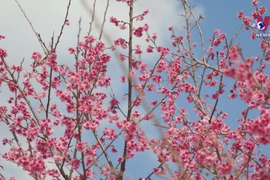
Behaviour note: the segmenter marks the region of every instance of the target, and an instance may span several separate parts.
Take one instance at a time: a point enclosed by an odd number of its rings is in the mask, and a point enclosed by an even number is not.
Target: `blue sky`
[[[15,3],[16,2],[4,0],[3,4],[9,8],[5,8],[0,4],[0,20],[3,22],[0,25],[0,32],[8,38],[4,42],[0,41],[0,47],[7,47],[9,55],[10,63],[18,63],[24,57],[29,58],[32,51],[41,51],[29,27]],[[202,13],[205,17],[201,24],[204,35],[206,41],[211,38],[215,29],[219,29],[226,34],[229,39],[233,37],[240,26],[242,22],[237,17],[237,13],[241,10],[249,16],[254,8],[250,1],[242,0],[235,1],[229,0],[218,1],[214,0],[202,1],[191,0],[189,4],[197,6],[197,14]],[[174,25],[179,30],[183,23],[181,19],[172,15],[182,11],[181,5],[176,0],[166,1],[158,0],[156,4],[152,2],[144,0],[140,6],[138,12],[149,8],[150,13],[146,20],[150,25],[150,32],[157,32],[158,38],[158,44],[166,46],[170,46],[170,41],[168,41],[170,34],[167,30],[169,25]],[[55,4],[51,1],[45,2],[29,0],[29,2],[21,2],[33,23],[44,39],[48,42],[53,30],[58,32],[59,26],[62,21],[66,3],[62,0]],[[78,17],[83,16],[83,34],[87,31],[88,26],[87,19],[88,14],[84,12],[79,3],[74,3],[71,13],[71,26],[67,28],[63,36],[63,40],[59,47],[59,58],[63,62],[71,60],[71,58],[67,53],[67,48],[74,46],[76,39]],[[136,178],[145,176],[150,173],[152,169],[158,165],[155,161],[156,157],[151,153],[137,153],[134,159],[128,160],[126,169],[126,173]],[[228,117],[226,121],[233,130],[237,125],[236,121],[240,116],[242,111],[246,106],[238,99],[237,101],[229,99],[224,95],[218,108],[228,112]],[[251,31],[247,31],[243,29],[235,42],[241,42],[241,46],[245,57],[260,55],[259,40],[251,41],[250,39]],[[122,75],[121,71],[115,72],[115,68],[120,68],[115,60],[109,63],[109,72],[113,72],[113,78],[118,79]],[[141,125],[150,138],[158,134],[154,128],[149,128],[152,122],[146,122]],[[116,17],[122,18],[122,11],[127,12],[123,5],[113,6]],[[8,165],[4,173],[9,177],[17,167]],[[124,94],[125,86],[117,89],[116,96],[119,98]],[[143,60],[151,64],[157,56],[146,56]],[[109,25],[105,25],[111,30],[114,35],[118,36],[123,35],[118,33],[116,28]],[[262,147],[265,152],[269,152],[267,155],[270,157],[270,147]],[[16,171],[15,175],[21,177],[26,174],[20,171]],[[228,78],[226,86],[230,88],[233,82]],[[120,140],[116,141],[115,146],[124,146]],[[112,155],[113,162],[122,153]],[[198,118],[190,113],[189,118],[195,120]],[[187,104],[182,104],[188,109],[194,106]],[[118,83],[112,83],[113,88],[118,87]],[[262,1],[263,5],[269,5],[267,1]],[[249,114],[256,118],[256,112]],[[146,97],[150,99],[156,97],[150,96]],[[198,37],[194,35],[195,42]],[[103,127],[109,125],[105,122]],[[139,111],[144,111],[140,107]],[[44,9],[38,9],[42,7],[43,5]],[[20,26],[20,32],[17,31]],[[167,9],[171,9],[170,13]]]

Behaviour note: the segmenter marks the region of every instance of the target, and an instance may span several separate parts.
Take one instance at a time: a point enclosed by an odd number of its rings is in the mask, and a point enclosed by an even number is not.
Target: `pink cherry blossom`
[[[136,0],[118,0],[103,4],[105,8],[99,8],[98,3],[89,4],[89,22],[79,21],[77,31],[69,29],[73,6],[70,2],[58,31],[54,30],[53,36],[47,36],[43,34],[46,28],[41,31],[34,23],[30,22],[39,46],[29,52],[27,48],[32,47],[30,38],[18,51],[17,43],[12,42],[11,36],[0,35],[1,44],[0,53],[0,81],[1,91],[0,120],[2,130],[1,143],[0,179],[15,179],[14,175],[7,171],[9,167],[19,168],[27,173],[27,179],[73,179],[77,180],[96,179],[124,180],[133,175],[136,179],[147,180],[161,178],[172,180],[179,179],[270,179],[269,172],[270,165],[269,154],[265,148],[270,144],[270,95],[270,79],[269,75],[270,45],[266,38],[258,39],[257,17],[267,14],[266,3],[255,0],[250,1],[235,13],[236,23],[245,27],[238,31],[223,32],[224,27],[215,27],[215,22],[202,21],[209,19],[207,12],[204,17],[193,8],[196,2],[178,1],[183,9],[182,15],[173,12],[163,14],[165,19],[170,15],[170,26],[159,15],[163,12],[158,9],[139,9],[145,7],[139,5]],[[115,14],[112,7],[121,7],[126,15]],[[226,14],[214,13],[215,19],[227,18]],[[10,33],[24,34],[20,28],[15,28]],[[17,54],[25,59],[21,62],[16,61]],[[29,23],[31,19],[26,11],[25,16]],[[71,42],[63,40],[68,37],[73,38]],[[226,19],[225,25],[234,20]],[[163,32],[161,25],[168,29]],[[172,1],[166,4],[175,6]],[[173,22],[179,18],[178,25]],[[26,55],[18,54],[25,51]],[[12,49],[7,45],[12,43]]]

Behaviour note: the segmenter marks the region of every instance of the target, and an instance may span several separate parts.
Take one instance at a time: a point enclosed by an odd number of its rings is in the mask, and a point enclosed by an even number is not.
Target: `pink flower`
[[[69,19],[68,21],[67,19],[65,23],[68,27],[70,24]]]
[[[124,76],[119,77],[121,78],[121,82],[124,83],[125,83],[126,79],[126,77]]]
[[[259,10],[258,10],[261,16],[262,15],[266,12],[266,7],[264,6],[259,7]]]
[[[4,138],[2,141],[3,145],[5,145],[9,142],[7,138]]]
[[[120,38],[114,41],[115,45],[120,46],[124,49],[128,48],[127,47],[127,43],[124,39]]]
[[[244,15],[243,11],[242,11],[238,12],[237,18],[238,17],[240,19],[242,19]]]
[[[110,22],[114,24],[116,25],[114,26],[118,26],[119,22],[116,18],[112,17],[110,17]]]
[[[215,31],[214,29],[214,34],[217,35],[220,33],[220,29],[216,29]]]
[[[133,33],[136,37],[142,37],[143,33],[143,29],[144,30],[142,27],[138,27],[140,28],[135,29]]]
[[[111,150],[114,154],[115,153],[119,151],[117,149],[113,147]]]
[[[121,24],[120,27],[121,30],[125,30],[126,28],[125,24]]]
[[[6,50],[5,50],[1,48],[0,49],[0,58],[4,58],[7,57],[7,53]]]
[[[73,159],[71,162],[71,167],[74,169],[78,169],[80,165],[80,161],[77,159]]]
[[[92,36],[85,36],[84,38],[87,43],[93,43],[96,39]]]
[[[157,51],[161,53],[162,55],[166,55],[170,53],[170,49],[166,47],[163,47],[159,46],[158,48],[157,46]]]
[[[152,48],[149,44],[146,50],[148,53],[153,53],[153,46]]]
[[[76,146],[76,149],[81,152],[84,152],[86,150],[87,146],[87,142],[78,142]]]
[[[75,49],[73,48],[68,48],[69,54],[74,54],[75,53]]]
[[[135,52],[135,54],[142,54],[142,49],[141,51],[140,45],[136,45]]]
[[[228,162],[224,163],[223,163],[218,166],[219,171],[221,175],[225,175],[230,173],[232,169],[233,165]]]
[[[157,36],[155,32],[152,36],[152,39],[155,40],[156,40]]]
[[[148,31],[149,27],[148,23],[147,25],[146,23],[143,27],[144,32],[145,31]]]
[[[257,6],[259,3],[259,1],[257,0],[252,0],[252,2],[253,6]]]
[[[117,160],[120,164],[124,159],[123,157],[118,157]]]
[[[225,40],[226,36],[226,34],[224,33],[220,33],[219,36],[220,40],[223,40],[221,41]]]
[[[88,129],[94,130],[98,127],[100,123],[98,121],[94,120],[91,120],[84,123],[84,128],[88,130],[90,130]]]

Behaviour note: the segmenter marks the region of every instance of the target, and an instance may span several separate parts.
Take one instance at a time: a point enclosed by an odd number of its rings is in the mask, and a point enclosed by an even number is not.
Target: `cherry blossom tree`
[[[266,6],[260,6],[258,0],[252,0],[253,13],[240,11],[234,16],[239,19],[239,29],[233,37],[229,37],[218,29],[214,30],[211,37],[205,37],[201,25],[207,17],[194,13],[192,4],[185,0],[178,1],[185,13],[178,18],[185,22],[184,32],[173,26],[167,27],[170,34],[170,45],[158,44],[159,35],[151,27],[151,23],[144,25],[144,19],[151,11],[146,10],[138,14],[133,13],[137,0],[108,0],[102,22],[95,20],[96,1],[90,6],[84,1],[80,1],[91,17],[88,34],[81,34],[81,20],[78,24],[77,44],[66,50],[72,59],[63,63],[59,60],[58,48],[66,28],[70,25],[69,16],[72,0],[68,1],[66,12],[59,34],[53,34],[49,45],[43,40],[42,35],[38,33],[21,5],[15,0],[23,15],[30,25],[44,52],[34,52],[19,64],[13,64],[5,47],[0,47],[0,88],[8,88],[10,96],[8,102],[0,101],[0,123],[8,129],[10,134],[3,138],[1,146],[8,149],[2,156],[7,162],[0,162],[1,172],[5,172],[5,163],[12,163],[27,172],[32,179],[63,179],[67,180],[106,179],[114,179],[119,180],[136,178],[142,180],[158,179],[160,177],[173,180],[184,179],[266,179],[270,179],[270,161],[261,147],[270,144],[270,78],[267,72],[270,56],[270,41],[262,39],[259,45],[261,49],[255,57],[245,57],[239,44],[236,39],[243,29],[251,33],[251,41],[255,40],[257,31],[256,16],[265,16]],[[131,174],[127,172],[128,168],[140,170],[141,167],[128,165],[141,153],[151,154],[155,156],[155,164],[147,174]],[[226,118],[230,115],[220,107],[236,101],[244,102],[240,118],[231,120],[238,126],[232,129]],[[110,8],[110,3],[124,3],[129,9],[127,21],[113,17],[108,17],[107,13]],[[108,71],[109,61],[117,61],[124,75],[114,80]],[[112,23],[121,31],[127,33],[127,37],[114,37],[107,34],[106,23]],[[156,130],[155,137],[150,137],[145,129]],[[26,60],[31,62],[31,66],[24,70],[23,65]],[[8,41],[4,34],[0,36],[0,41]],[[117,87],[111,87],[112,80],[118,83]],[[95,29],[99,29],[98,36],[92,35]],[[1,179],[15,179],[12,175],[8,178],[1,175]],[[125,91],[122,95],[116,94],[121,88]],[[142,39],[145,44],[138,44],[136,39]],[[250,112],[257,112],[256,117],[250,117]],[[195,35],[199,36],[199,40],[193,40]],[[146,128],[142,127],[144,123],[148,123]],[[145,58],[152,58],[150,63]],[[150,158],[143,161],[154,161]],[[139,21],[143,25],[135,25]]]

